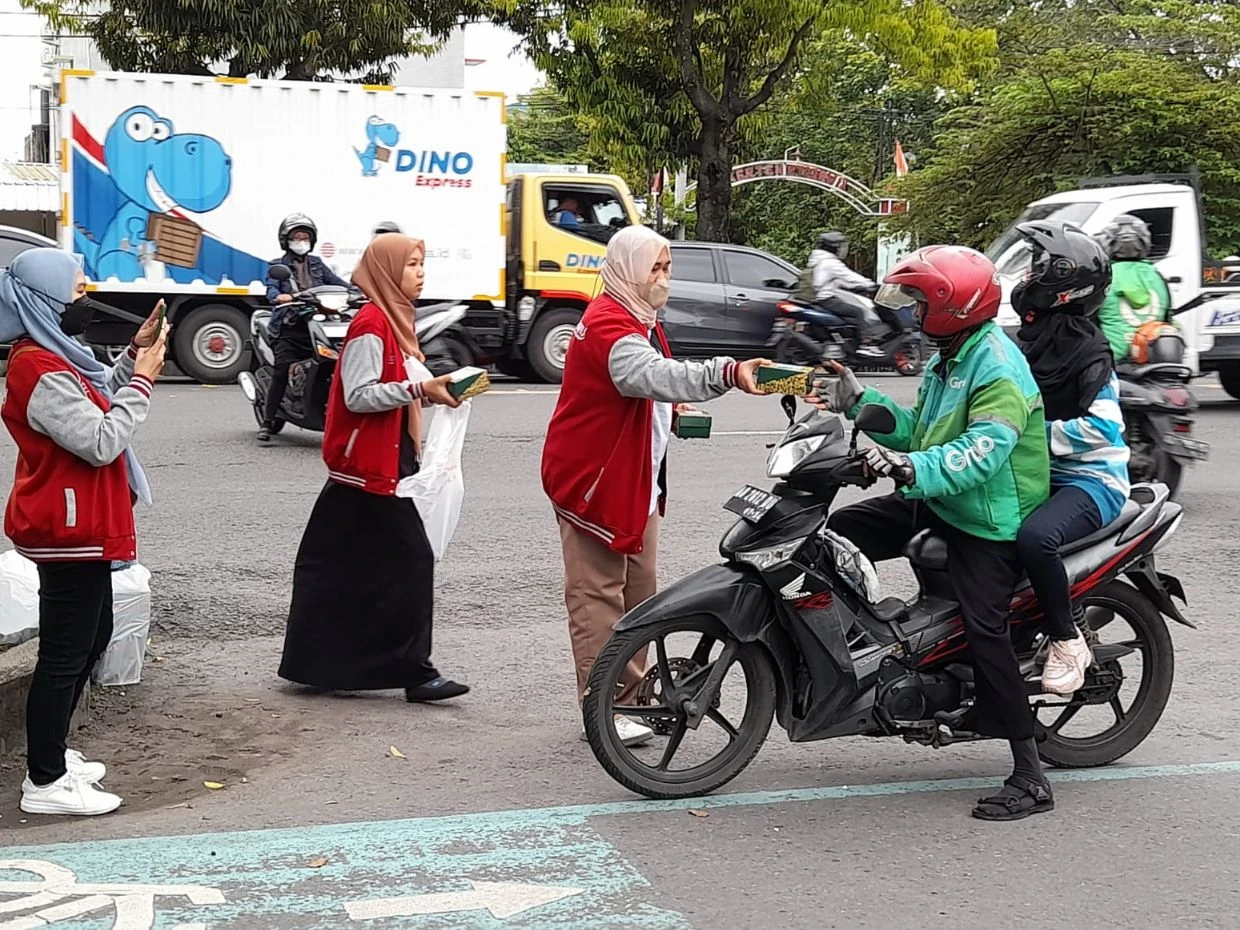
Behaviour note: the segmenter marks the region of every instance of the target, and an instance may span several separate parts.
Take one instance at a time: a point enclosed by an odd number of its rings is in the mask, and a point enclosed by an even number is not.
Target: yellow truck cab
[[[514,176],[508,182],[506,208],[507,250],[505,304],[502,341],[497,361],[502,369],[518,375],[527,366],[542,379],[556,384],[561,380],[566,352],[575,328],[587,304],[601,289],[599,273],[609,239],[621,228],[641,222],[627,186],[621,178],[609,175],[532,173]]]

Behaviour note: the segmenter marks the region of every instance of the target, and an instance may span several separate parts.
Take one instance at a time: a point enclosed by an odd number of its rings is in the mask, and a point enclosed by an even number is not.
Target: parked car
[[[799,270],[784,260],[768,253],[738,245],[679,241],[672,243],[672,278],[668,304],[661,318],[674,355],[681,357],[702,357],[728,355],[738,358],[762,357],[765,353],[779,303],[795,288]]]
[[[7,268],[12,261],[23,252],[35,247],[58,247],[58,243],[51,239],[36,233],[10,226],[0,226],[0,270]]]

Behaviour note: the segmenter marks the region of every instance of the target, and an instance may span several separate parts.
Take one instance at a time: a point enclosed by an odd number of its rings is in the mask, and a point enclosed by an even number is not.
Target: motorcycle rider
[[[376,223],[372,231],[372,239],[384,233],[391,233],[402,234],[403,230],[395,221],[386,220]]]
[[[278,229],[278,241],[284,253],[271,264],[285,264],[292,272],[292,277],[283,281],[270,277],[266,279],[268,301],[274,306],[270,325],[273,338],[272,347],[275,359],[271,383],[267,394],[263,425],[256,436],[260,442],[269,442],[288,385],[290,366],[315,355],[306,321],[282,306],[293,301],[295,293],[323,285],[348,286],[348,282],[340,278],[318,256],[311,254],[317,242],[317,228],[312,219],[304,214],[296,213],[285,217]]]
[[[882,357],[882,351],[873,345],[869,333],[872,324],[863,307],[837,297],[839,290],[871,295],[877,288],[876,282],[852,270],[845,262],[850,242],[844,232],[828,231],[820,234],[808,260],[815,300],[818,305],[855,325],[860,342],[857,354],[872,357]]]
[[[1032,245],[1030,273],[1012,289],[1011,305],[1022,321],[1018,336],[1042,396],[1051,458],[1050,473],[1052,496],[1021,525],[1016,547],[1044,614],[1050,644],[1041,679],[1045,691],[1069,696],[1082,687],[1093,654],[1078,624],[1084,621],[1082,609],[1075,613],[1059,547],[1097,531],[1118,517],[1130,491],[1128,470],[1129,454],[1119,402],[1119,383],[1109,345],[1092,318],[1108,293],[1112,269],[1101,244],[1075,226],[1048,220],[1020,224],[1015,230]]]
[[[1098,323],[1117,363],[1123,363],[1128,359],[1132,340],[1138,328],[1148,322],[1171,322],[1171,295],[1166,281],[1148,257],[1151,251],[1152,239],[1148,225],[1135,215],[1123,214],[1116,218],[1095,237],[1111,262],[1111,286],[1098,313]]]
[[[870,435],[879,445],[865,455],[873,474],[893,478],[898,491],[836,510],[827,527],[854,542],[872,562],[896,558],[917,532],[930,527],[947,542],[951,582],[958,601],[973,661],[976,701],[964,714],[940,714],[940,721],[953,729],[1008,739],[1014,761],[1013,773],[996,793],[979,801],[972,815],[986,820],[1013,820],[1054,809],[1053,795],[1042,770],[1034,738],[1034,720],[1008,629],[1009,604],[1022,570],[1014,543],[1021,525],[1048,497],[1048,452],[1038,387],[1020,351],[995,323],[1002,292],[991,260],[970,248],[938,245],[924,248],[900,261],[887,276],[875,300],[892,308],[914,302],[919,326],[936,347],[913,408],[903,408],[874,387],[863,387],[850,369],[835,364],[839,376],[822,383],[808,401],[853,419],[865,403],[880,403],[894,413],[898,427],[889,435]]]

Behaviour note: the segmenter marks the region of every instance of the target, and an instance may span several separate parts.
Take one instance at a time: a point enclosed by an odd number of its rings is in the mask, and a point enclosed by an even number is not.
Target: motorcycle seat
[[[911,564],[934,571],[946,571],[948,567],[948,549],[944,537],[935,534],[933,530],[927,529],[915,535],[904,547],[903,554]],[[1093,533],[1059,547],[1061,554],[1068,555],[1088,548],[1120,532],[1135,520],[1143,511],[1142,505],[1131,498],[1125,502],[1120,514],[1115,520]]]

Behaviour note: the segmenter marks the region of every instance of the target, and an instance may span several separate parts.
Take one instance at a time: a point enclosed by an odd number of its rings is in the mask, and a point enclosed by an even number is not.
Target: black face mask
[[[84,333],[101,306],[89,296],[85,295],[72,302],[65,304],[65,310],[60,319],[60,327],[63,333],[71,337],[77,337]]]

